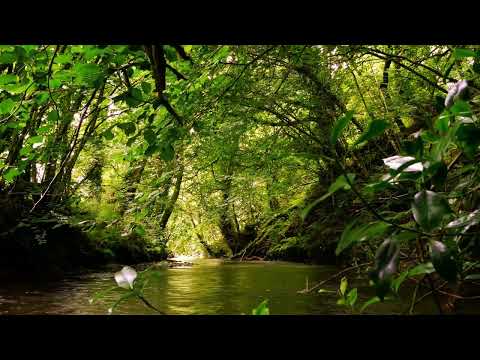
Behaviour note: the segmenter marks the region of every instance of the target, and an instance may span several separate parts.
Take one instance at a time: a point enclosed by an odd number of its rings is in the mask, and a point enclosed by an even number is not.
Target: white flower
[[[467,215],[462,216],[456,220],[452,221],[447,224],[447,228],[453,228],[461,226],[466,226],[470,227],[473,225],[477,224],[480,220],[480,210],[476,210],[471,213]]]
[[[465,80],[461,80],[456,83],[450,85],[449,90],[447,96],[445,100],[445,107],[449,107],[452,106],[455,101],[456,100],[465,92],[468,86],[468,82]]]
[[[421,136],[422,132],[422,130],[418,130],[418,131],[412,134],[412,136],[416,139]]]
[[[458,117],[458,118],[460,122],[465,124],[474,123],[474,120],[470,117],[465,117],[462,116]]]
[[[442,243],[439,241],[434,241],[430,243],[430,246],[433,252],[444,253],[447,249],[446,245]]]
[[[394,156],[387,158],[383,159],[384,164],[390,168],[396,170],[406,163],[415,159],[414,157],[406,156],[400,156],[396,155],[398,156]],[[402,171],[409,172],[418,172],[423,171],[423,166],[421,162],[420,162],[412,164]]]
[[[127,288],[133,289],[133,283],[137,276],[137,272],[132,268],[128,266],[124,266],[121,271],[117,272],[114,276],[118,286],[124,288],[129,289]]]

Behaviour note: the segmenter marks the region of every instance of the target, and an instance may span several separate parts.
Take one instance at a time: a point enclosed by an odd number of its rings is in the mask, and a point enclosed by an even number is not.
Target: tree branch
[[[177,70],[167,63],[166,62],[166,67],[176,75],[177,79],[182,80],[189,80],[186,77]]]

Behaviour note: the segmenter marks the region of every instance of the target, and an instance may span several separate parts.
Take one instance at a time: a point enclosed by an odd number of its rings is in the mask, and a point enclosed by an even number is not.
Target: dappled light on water
[[[172,315],[213,314],[250,314],[252,309],[265,299],[269,300],[270,314],[346,314],[348,311],[336,305],[337,298],[336,291],[338,286],[334,281],[325,287],[332,293],[321,293],[301,294],[297,292],[305,287],[306,278],[312,284],[328,278],[338,270],[334,267],[326,266],[315,266],[283,262],[241,262],[197,259],[193,265],[173,268],[160,268],[160,275],[151,281],[145,289],[145,298],[161,311]],[[107,294],[101,300],[90,303],[89,300],[97,293],[115,286],[114,272],[100,272],[70,277],[61,281],[47,282],[16,282],[0,288],[0,314],[98,314],[107,315],[109,309],[122,293],[120,288]],[[157,314],[141,302],[132,298],[119,305],[112,313],[116,314]],[[367,313],[399,313],[406,305],[396,302],[372,306]],[[350,281],[359,287],[359,295],[364,302],[370,295],[365,281]],[[416,310],[425,313],[435,313],[435,308],[428,303]]]

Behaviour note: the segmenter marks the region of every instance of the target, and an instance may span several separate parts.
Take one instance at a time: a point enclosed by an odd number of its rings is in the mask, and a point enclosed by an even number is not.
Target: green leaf
[[[50,80],[50,86],[51,88],[55,86],[52,81],[53,81],[66,82],[70,83],[75,77],[75,73],[73,70],[69,69],[67,70],[60,70],[54,73],[52,78]]]
[[[5,126],[8,128],[15,129],[19,129],[23,128],[25,124],[24,123],[20,123],[15,121],[10,121],[5,124]]]
[[[74,45],[73,47],[72,45],[70,49],[72,53],[83,53],[88,49],[84,48],[86,47],[82,45]]]
[[[120,101],[125,101],[126,99],[129,95],[128,91],[122,93],[121,94],[116,96],[111,99],[116,103]]]
[[[367,141],[380,135],[389,127],[389,123],[385,120],[382,119],[378,120],[374,120],[370,122],[367,129],[354,144],[355,145],[361,144]]]
[[[9,114],[15,106],[15,102],[11,99],[9,98],[5,100],[3,100],[0,104],[0,115]]]
[[[103,78],[103,72],[101,67],[96,64],[88,63],[86,64],[77,64],[73,67],[73,71],[76,79],[76,82],[83,85],[91,86],[97,86]]]
[[[463,48],[455,48],[454,51],[454,55],[455,59],[460,59],[468,57],[476,57],[476,52],[472,50]]]
[[[114,137],[114,135],[111,129],[106,130],[103,134],[102,134],[105,139],[108,140],[112,140]]]
[[[164,51],[166,59],[167,57],[168,62],[173,62],[177,60],[177,54],[176,50],[172,47],[168,46],[164,46]]]
[[[182,134],[182,129],[184,128],[171,127],[166,129],[165,137],[169,143],[173,143],[176,140],[180,138]]]
[[[371,271],[370,276],[375,285],[376,295],[383,301],[390,290],[392,275],[396,272],[398,263],[399,247],[396,241],[389,238],[385,240],[377,250],[374,269]]]
[[[17,58],[17,62],[21,63],[25,62],[27,54],[26,50],[21,46],[15,46],[15,53]]]
[[[149,95],[151,93],[152,89],[151,85],[149,84],[151,83],[146,82],[142,82],[141,84],[142,90],[144,94]]]
[[[334,183],[331,184],[328,190],[328,194],[332,194],[340,189],[349,190],[351,189],[350,183],[353,183],[356,174],[350,173],[346,175],[348,176],[346,178],[345,175],[341,175],[336,179]]]
[[[348,281],[346,277],[342,277],[340,287],[340,294],[343,296],[345,296],[346,290],[348,285]]]
[[[136,127],[134,123],[132,122],[128,122],[126,123],[117,124],[117,128],[118,127],[123,130],[126,135],[128,136],[136,132]]]
[[[24,146],[20,151],[20,155],[23,156],[25,156],[30,157],[30,156],[32,153],[32,147],[30,146]]]
[[[37,133],[40,135],[44,135],[48,133],[52,130],[52,127],[50,126],[45,126],[41,127],[37,129]]]
[[[127,97],[126,95],[125,101],[128,106],[132,108],[139,106],[142,102],[142,101],[137,98],[133,96],[128,95]],[[138,93],[136,90],[135,92],[134,92],[138,97]]]
[[[467,117],[472,115],[470,106],[466,101],[460,100],[456,100],[454,104],[450,109],[451,113],[452,113],[456,116],[460,116]]]
[[[27,143],[32,144],[43,143],[44,137],[40,135],[36,135],[38,136],[33,136],[29,138],[28,137]]]
[[[32,89],[31,87],[31,83],[17,83],[19,84],[14,84],[4,85],[1,87],[10,93],[10,94],[15,95],[24,93],[27,89],[28,88]]]
[[[39,93],[36,97],[36,101],[38,105],[42,105],[46,103],[50,97],[49,93],[47,92],[41,92],[43,93]]]
[[[393,239],[399,243],[406,242],[413,240],[417,238],[417,234],[413,232],[409,231],[403,231],[391,236],[393,237],[391,238]]]
[[[332,194],[341,189],[350,190],[351,188],[345,176],[345,175],[340,175],[330,186],[327,193],[318,199],[314,201],[302,210],[301,215],[302,220],[306,220],[305,219],[311,211],[314,208],[320,203],[332,195]],[[347,176],[352,184],[355,178],[355,174],[349,173]]]
[[[150,144],[147,148],[144,153],[145,156],[150,156],[157,152],[161,150],[160,146],[158,144],[154,143],[155,144]]]
[[[10,64],[14,63],[17,59],[16,54],[13,52],[5,52],[0,54],[0,64]]]
[[[58,64],[64,64],[71,63],[72,61],[72,56],[69,54],[58,54],[55,58],[54,62]]]
[[[145,129],[143,133],[144,139],[150,144],[154,144],[156,141],[157,137],[154,131],[153,130],[148,128],[149,129]]]
[[[442,161],[445,154],[449,147],[451,143],[451,137],[449,136],[443,136],[438,139],[434,141],[433,142],[433,146],[431,150],[430,151],[430,157],[435,161]]]
[[[140,89],[136,88],[131,88],[130,91],[130,95],[136,100],[141,101],[139,102],[143,101],[143,97],[142,92]]]
[[[344,231],[343,231],[339,242],[336,249],[335,253],[337,256],[343,251],[353,244],[357,239],[358,229],[356,232],[353,226],[355,225],[355,221],[345,227]]]
[[[367,307],[376,303],[378,303],[382,301],[378,296],[375,296],[364,303],[360,310],[360,312],[363,312]]]
[[[349,306],[353,307],[356,302],[358,297],[357,288],[353,288],[348,294],[346,298],[347,302]]]
[[[59,115],[57,111],[53,110],[51,111],[50,111],[47,117],[47,122],[51,123],[55,122],[59,119]]]
[[[443,161],[438,161],[433,163],[427,163],[426,171],[424,171],[424,178],[431,180],[432,184],[434,185],[436,189],[442,189],[446,181],[448,174],[448,169],[446,165]]]
[[[435,269],[430,261],[426,263],[417,265],[417,266],[409,270],[408,271],[408,276],[411,277],[419,275],[434,273]]]
[[[62,85],[62,81],[59,79],[54,78],[56,79],[51,79],[50,82],[50,88],[53,89],[57,89],[61,87]]]
[[[473,71],[477,74],[480,74],[480,62],[476,59],[472,67]]]
[[[86,50],[84,54],[84,58],[87,60],[90,60],[103,55],[105,52],[105,50],[97,47],[91,47],[89,46]]]
[[[417,193],[412,204],[412,210],[415,221],[421,226],[423,230],[429,232],[437,228],[441,225],[443,218],[447,215],[452,213],[449,205],[446,199],[442,196],[434,192],[428,190],[424,190]]]
[[[337,256],[346,249],[354,244],[365,241],[373,239],[380,236],[384,234],[385,232],[391,225],[387,223],[383,222],[373,222],[375,223],[366,224],[352,229],[353,223],[349,224],[345,229],[342,234],[341,238],[338,244],[335,252]]]
[[[443,111],[437,119],[435,123],[435,129],[439,131],[440,133],[444,133],[448,132],[449,126],[450,116],[450,112],[446,111]]]
[[[424,141],[428,143],[434,143],[440,140],[442,137],[439,135],[427,130],[422,130],[420,134],[421,139]]]
[[[141,236],[145,236],[146,232],[144,228],[140,225],[136,224],[138,225],[135,225],[134,231],[139,235]]]
[[[353,117],[354,112],[352,111],[348,111],[345,115],[339,118],[334,125],[331,134],[331,143],[334,144],[336,143],[338,139],[341,135],[346,127],[349,123]]]
[[[365,186],[362,191],[370,195],[372,195],[378,192],[384,191],[385,189],[393,187],[392,183],[388,181],[380,181],[378,182],[372,183],[365,185]]]
[[[468,157],[472,159],[475,155],[480,145],[480,128],[479,128],[473,124],[461,124],[458,128],[455,134],[457,142],[460,147],[465,153]]]
[[[3,74],[1,75],[0,76],[0,85],[4,85],[14,83],[18,82],[17,81],[17,76],[12,74]]]
[[[221,61],[224,61],[229,53],[230,51],[230,47],[225,45],[221,45],[221,47],[217,52],[212,61],[215,64]]]
[[[396,278],[396,279],[392,281],[391,285],[393,290],[397,293],[402,283],[405,281],[409,274],[408,270],[403,272]]]
[[[9,168],[3,175],[3,178],[8,182],[10,182],[19,175],[21,174],[21,173],[18,168],[14,167],[11,167],[13,168]]]
[[[175,152],[173,146],[170,144],[165,144],[165,145],[161,147],[160,156],[162,160],[166,161],[170,161],[174,159]]]
[[[445,96],[437,95],[435,97],[435,108],[438,113],[442,113],[444,111],[445,107],[445,101],[446,97]]]
[[[457,278],[458,269],[456,261],[455,261],[453,252],[443,243],[439,241],[430,241],[431,257],[433,265],[438,274],[443,278],[448,281],[455,281]]]
[[[270,313],[269,309],[267,305],[268,303],[268,299],[267,299],[263,301],[257,306],[257,307],[252,310],[252,315],[269,315]]]
[[[136,140],[139,137],[140,133],[137,133],[136,135],[129,138],[126,144],[128,147],[132,146],[132,145]]]

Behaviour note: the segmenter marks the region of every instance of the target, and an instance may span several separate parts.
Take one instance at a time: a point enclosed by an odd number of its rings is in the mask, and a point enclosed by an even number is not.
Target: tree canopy
[[[1,236],[14,243],[24,227],[35,234],[35,246],[47,242],[52,231],[67,227],[81,230],[104,261],[119,258],[132,263],[181,254],[240,259],[280,259],[349,265],[364,263],[379,301],[394,295],[407,279],[430,289],[441,311],[445,311],[444,292],[458,294],[462,286],[478,278],[478,201],[480,128],[477,117],[479,96],[480,52],[479,46],[321,45],[101,45],[0,45],[0,214]],[[342,305],[355,306],[356,292],[347,293],[344,286]]]

